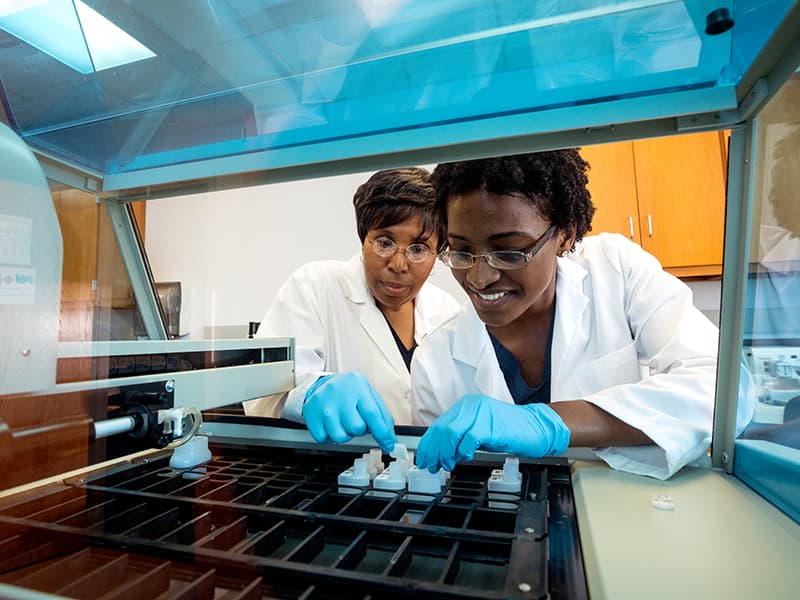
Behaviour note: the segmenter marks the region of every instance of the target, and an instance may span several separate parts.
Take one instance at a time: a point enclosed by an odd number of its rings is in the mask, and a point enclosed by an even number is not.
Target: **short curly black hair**
[[[437,234],[437,250],[442,250],[445,243],[444,229],[435,206],[435,193],[428,170],[418,167],[379,170],[357,189],[353,197],[358,235],[363,244],[369,230],[390,227],[415,216],[420,218],[422,223],[421,239],[426,240]]]
[[[447,222],[446,209],[449,198],[482,189],[494,194],[503,195],[520,194],[530,199],[542,217],[562,231],[575,234],[575,242],[579,242],[591,229],[591,221],[595,211],[587,186],[589,165],[580,155],[577,149],[565,149],[438,164],[433,172],[432,179],[436,192],[436,209],[445,227]]]

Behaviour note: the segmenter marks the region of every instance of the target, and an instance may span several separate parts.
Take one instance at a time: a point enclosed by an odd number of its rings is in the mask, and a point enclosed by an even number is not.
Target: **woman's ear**
[[[574,245],[576,237],[576,230],[574,225],[570,225],[568,229],[564,230],[559,229],[558,236],[558,256],[564,256],[570,252]]]

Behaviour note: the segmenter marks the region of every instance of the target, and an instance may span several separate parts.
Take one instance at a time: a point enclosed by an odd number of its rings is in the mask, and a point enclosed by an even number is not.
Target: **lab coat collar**
[[[410,376],[384,315],[377,306],[367,284],[360,252],[345,264],[347,275],[344,292],[347,299],[355,304],[361,305],[360,324],[392,367],[403,380],[410,383]],[[428,332],[431,328],[430,321],[431,316],[427,314],[424,308],[419,307],[425,303],[418,301],[424,290],[424,286],[418,295],[415,307],[415,339],[419,340],[419,332],[422,325]]]
[[[344,281],[344,295],[350,301],[357,304],[364,304],[370,295],[366,282],[361,252],[351,258],[345,265],[344,269],[347,276]]]
[[[557,390],[558,384],[566,374],[561,373],[561,367],[565,362],[570,351],[576,344],[583,345],[584,340],[576,340],[576,334],[583,338],[589,333],[580,327],[589,304],[589,298],[584,289],[584,281],[588,274],[587,270],[569,257],[559,257],[557,261],[556,304],[556,310],[551,353],[551,398],[558,398]]]
[[[481,392],[502,399],[509,394],[485,325],[478,316],[471,302],[467,300],[462,306],[459,317],[456,321],[453,336],[453,359],[476,369],[475,382]],[[588,306],[589,300],[583,289],[583,282],[588,272],[581,266],[569,258],[559,258],[557,262],[556,301],[556,310],[551,357],[551,380],[556,382],[561,374],[560,367],[575,340],[576,330]]]
[[[466,300],[463,304],[454,325],[452,353],[454,361],[463,363],[475,369],[474,382],[481,393],[506,402],[513,402],[484,323],[479,318],[470,300]]]
[[[437,293],[442,294],[441,290],[435,289],[432,284],[427,283],[422,286],[417,296],[415,303],[414,319],[415,325],[415,340],[418,345],[430,334],[437,324],[442,322],[445,318],[443,314],[445,305],[437,299]]]
[[[437,290],[433,289],[431,285],[426,283],[421,288],[415,302],[415,338],[418,345],[432,331],[435,326],[443,320],[443,302],[437,301],[436,294]],[[367,285],[360,253],[354,256],[346,263],[345,268],[347,275],[344,293],[348,300],[357,304],[375,304]]]

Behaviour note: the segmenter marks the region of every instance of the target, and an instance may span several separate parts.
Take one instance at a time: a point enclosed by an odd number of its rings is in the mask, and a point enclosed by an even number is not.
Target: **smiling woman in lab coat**
[[[407,168],[377,172],[355,192],[354,203],[358,232],[363,251],[348,261],[320,261],[301,266],[281,287],[258,329],[258,337],[295,337],[296,387],[276,405],[274,397],[251,402],[244,407],[248,414],[278,416],[305,423],[317,441],[342,443],[369,430],[384,451],[394,447],[394,423],[407,424],[411,422],[409,365],[416,346],[429,332],[458,311],[458,303],[448,294],[427,281],[444,238],[434,203],[434,192],[428,171],[421,168]]]
[[[438,165],[433,175],[438,205],[446,221],[448,250],[440,255],[469,297],[459,314],[429,336],[416,352],[412,368],[413,422],[430,426],[419,445],[416,462],[419,467],[452,469],[457,462],[471,459],[477,448],[532,457],[562,454],[568,446],[592,447],[611,467],[664,479],[707,452],[711,437],[718,332],[715,326],[693,306],[690,288],[663,270],[655,258],[622,236],[608,233],[585,239],[594,210],[587,187],[587,165],[575,149]]]

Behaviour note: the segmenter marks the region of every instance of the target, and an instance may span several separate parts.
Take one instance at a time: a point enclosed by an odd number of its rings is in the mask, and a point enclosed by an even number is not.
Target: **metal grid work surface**
[[[587,594],[567,466],[521,465],[522,489],[518,499],[505,497],[499,504],[491,499],[486,482],[496,464],[472,463],[457,466],[439,495],[339,487],[336,476],[353,463],[354,454],[270,448],[215,448],[213,461],[191,470],[171,470],[168,455],[12,496],[0,502],[0,583],[74,598],[403,598],[587,598]]]

